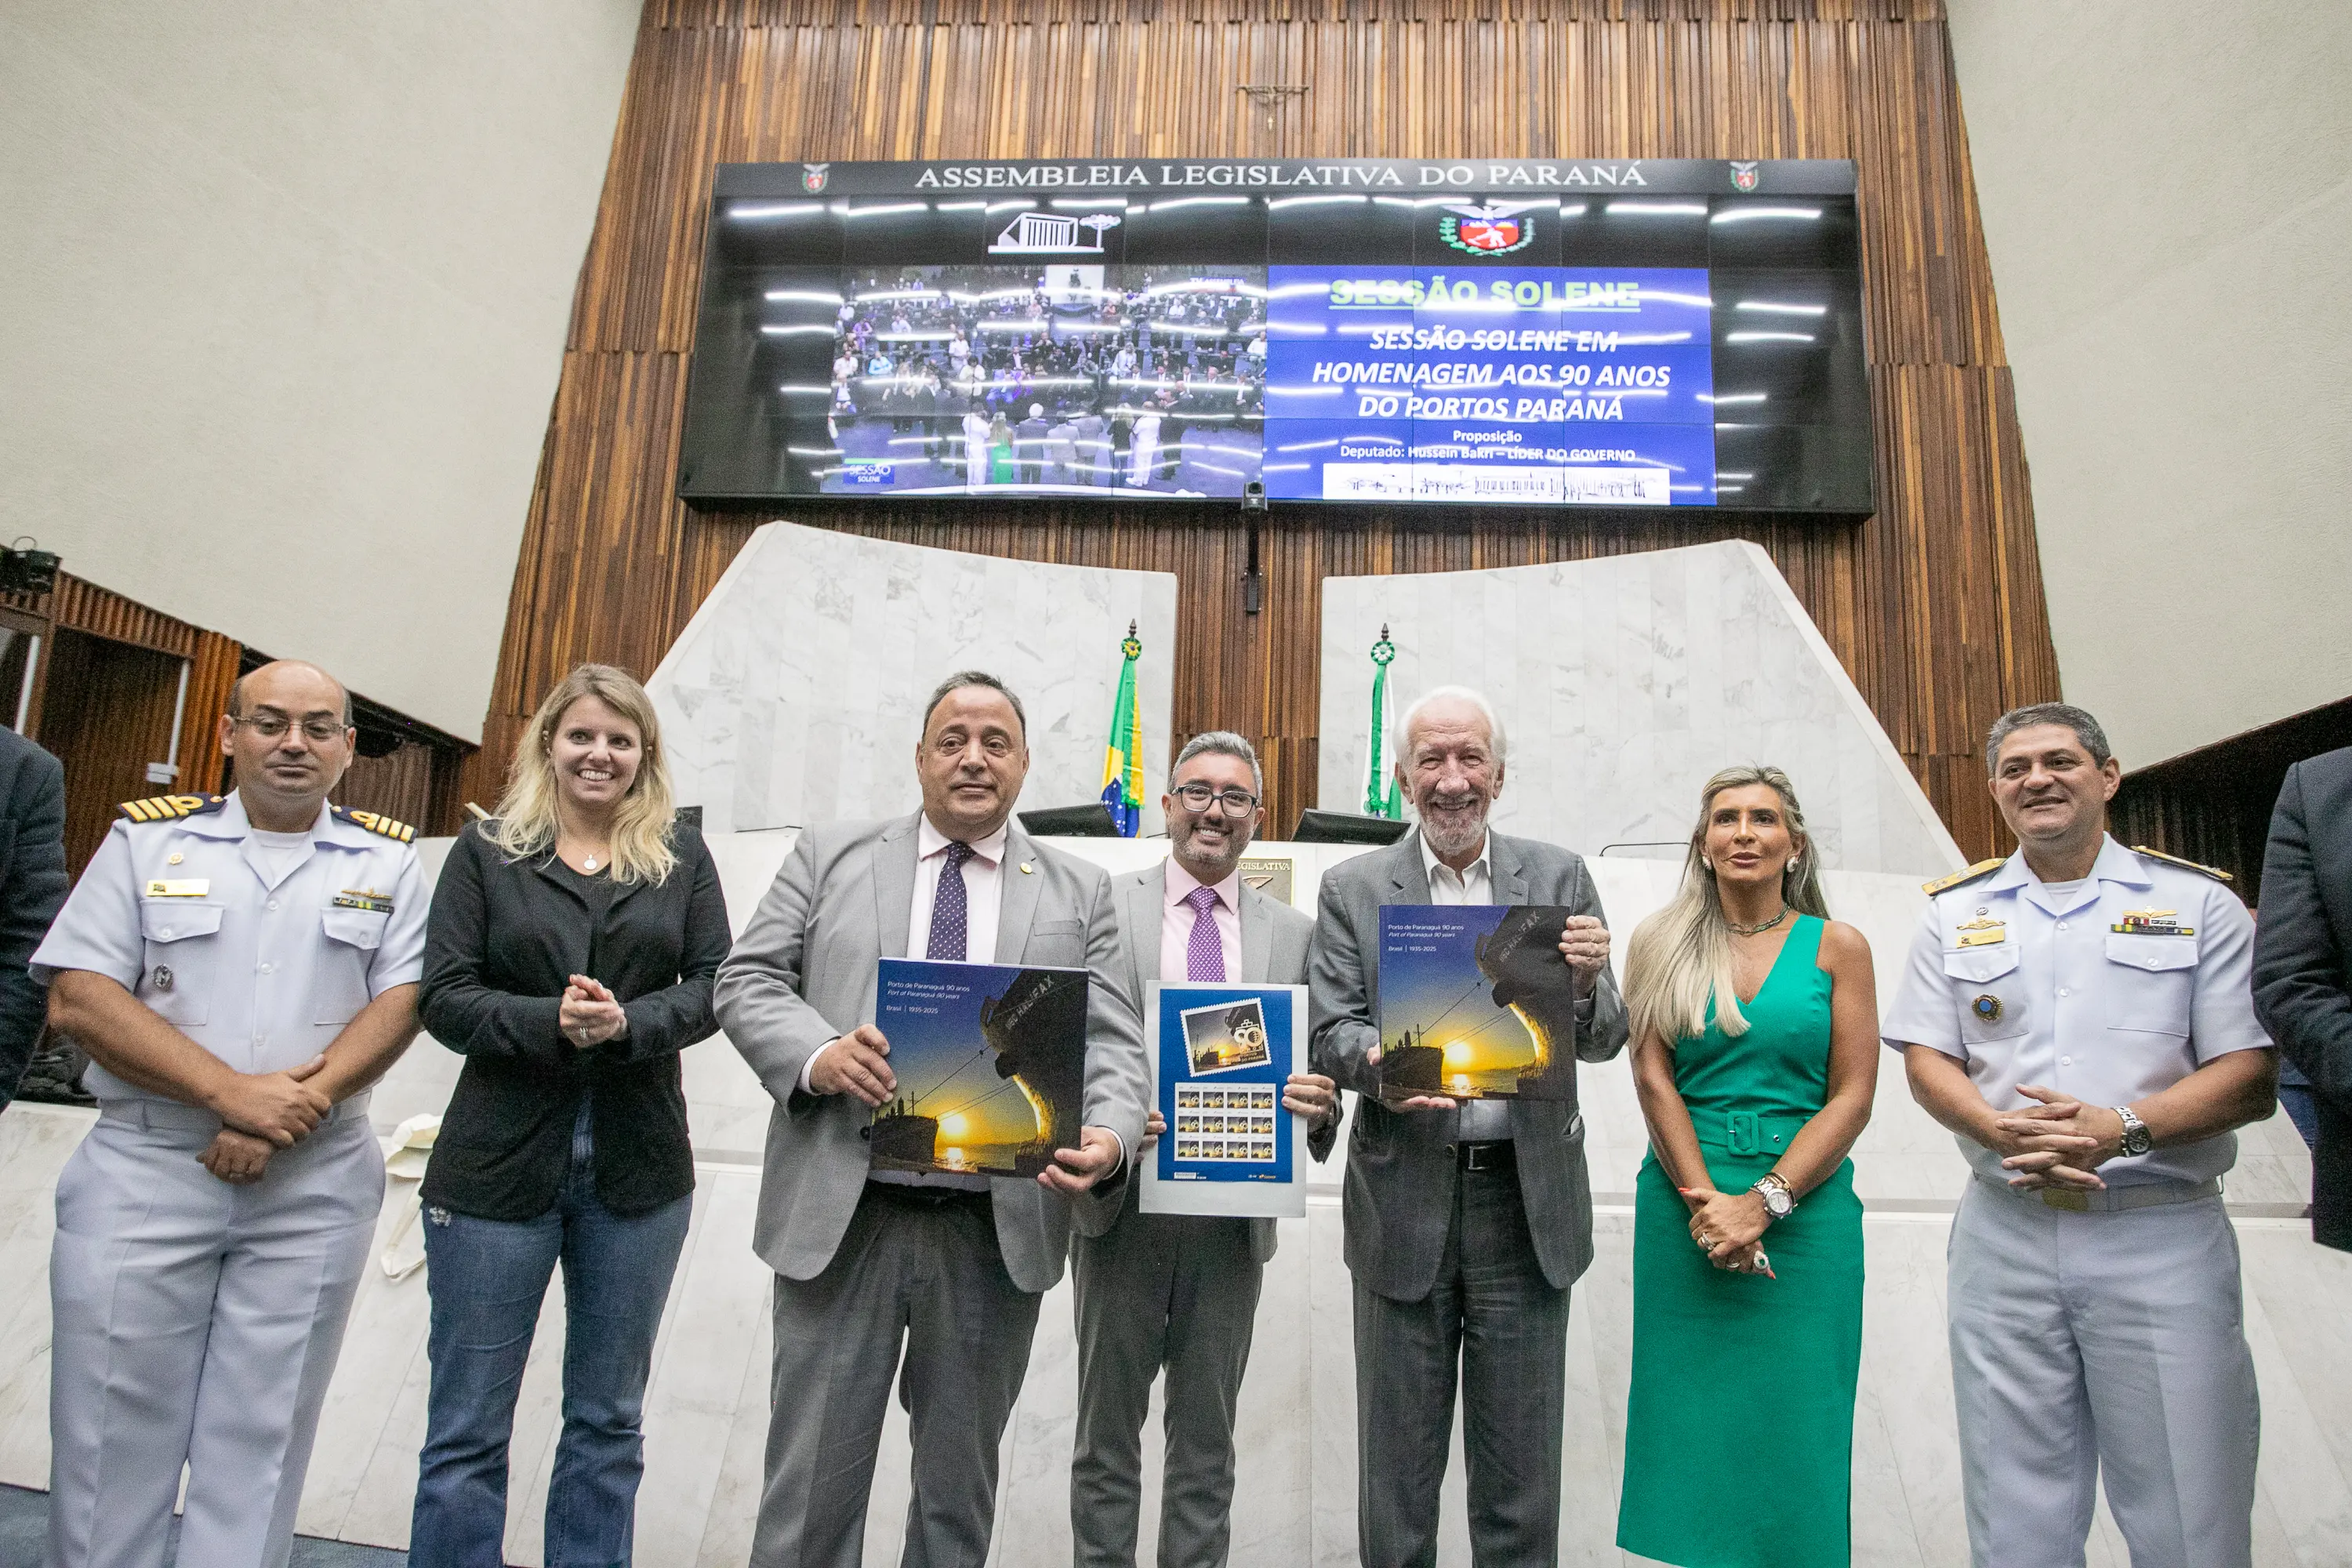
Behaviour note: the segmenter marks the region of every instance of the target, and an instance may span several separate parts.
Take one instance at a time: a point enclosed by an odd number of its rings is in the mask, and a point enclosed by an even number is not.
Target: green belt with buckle
[[[1778,1157],[1787,1152],[1798,1131],[1811,1119],[1805,1115],[1777,1115],[1746,1111],[1723,1112],[1693,1109],[1689,1111],[1699,1142],[1722,1148],[1735,1155]]]

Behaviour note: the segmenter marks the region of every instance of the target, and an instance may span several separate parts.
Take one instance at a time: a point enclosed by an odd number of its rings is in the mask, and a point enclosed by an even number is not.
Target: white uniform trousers
[[[51,1489],[48,1563],[52,1568],[161,1568],[184,1460],[189,1472],[177,1568],[284,1568],[319,1415],[383,1203],[383,1166],[361,1100],[271,1162],[261,1182],[242,1187],[219,1181],[196,1162],[220,1124],[198,1109],[158,1102],[119,1103],[101,1117],[59,1175],[52,1260]]]
[[[2257,1382],[2243,1330],[2238,1241],[2219,1196],[2115,1212],[2070,1212],[1972,1180],[1954,1222],[1948,1250],[1948,1325],[1968,1521],[1975,1568],[2081,1568],[2102,1471],[2110,1508],[2136,1568],[2242,1568],[2250,1562],[2259,1428]]]

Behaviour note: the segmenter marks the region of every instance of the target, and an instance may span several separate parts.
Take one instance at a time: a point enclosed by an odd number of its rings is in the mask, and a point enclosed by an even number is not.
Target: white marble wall
[[[1145,647],[1138,673],[1148,780],[1145,833],[1158,829],[1158,784],[1168,761],[1176,586],[1172,574],[1037,563],[902,544],[774,521],[754,533],[647,683],[660,714],[682,805],[701,805],[710,831],[764,829],[911,811],[919,798],[911,761],[928,693],[951,670],[978,667],[1000,677],[1021,697],[1028,717],[1032,765],[1021,804],[1029,808],[1078,805],[1099,797],[1105,748],[1121,664],[1119,644],[1132,621]]]
[[[1753,761],[1783,767],[1798,788],[1825,867],[1927,876],[1963,864],[1957,847],[1841,665],[1766,553],[1752,542],[1735,541],[1583,561],[1466,572],[1325,579],[1323,602],[1319,803],[1328,809],[1360,811],[1370,716],[1370,648],[1385,623],[1398,651],[1391,673],[1399,715],[1417,694],[1440,684],[1478,688],[1496,705],[1508,734],[1509,767],[1496,821],[1503,830],[1566,844],[1590,854],[1612,843],[1685,839],[1696,816],[1698,786],[1719,767]]]
[[[749,1247],[768,1098],[722,1037],[689,1048],[683,1062],[699,1177],[693,1224],[664,1323],[646,1402],[646,1473],[640,1495],[636,1561],[649,1568],[730,1568],[747,1560],[767,1417],[770,1276]],[[1893,1058],[1884,1059],[1874,1114],[1854,1154],[1869,1257],[1854,1479],[1855,1563],[1864,1568],[1963,1568],[1967,1559],[1942,1315],[1944,1236],[1967,1173],[1950,1137],[1913,1106]],[[2263,1568],[2322,1568],[2352,1559],[2352,1256],[2314,1247],[2295,1213],[2308,1189],[2309,1162],[2283,1116],[2246,1131],[2228,1193],[2245,1257],[2247,1324],[2263,1397],[2264,1434],[2255,1560]],[[1240,1415],[1235,1568],[1341,1568],[1354,1562],[1356,1430],[1349,1311],[1336,1163],[1311,1168],[1307,1217],[1281,1223],[1282,1249],[1267,1271]],[[1644,1137],[1624,1061],[1580,1068],[1596,1205],[1596,1263],[1575,1291],[1563,1464],[1563,1563],[1631,1563],[1613,1548],[1632,1326],[1631,1194]],[[369,1275],[331,1387],[299,1523],[305,1534],[404,1547],[427,1388],[425,1279]],[[47,1251],[53,1183],[89,1115],[22,1105],[0,1118],[0,1484],[47,1484]],[[1046,1297],[1024,1386],[1004,1441],[994,1565],[1034,1568],[1069,1561],[1067,1473],[1076,1374],[1067,1281]],[[558,1425],[563,1312],[560,1281],[544,1307],[517,1412],[507,1561],[536,1565]],[[1884,1003],[1922,900],[1915,880],[1885,873],[1832,872],[1825,880],[1832,909],[1873,942]],[[908,1497],[907,1417],[894,1403],[887,1414],[865,1550],[869,1568],[897,1563]],[[379,1130],[446,1103],[460,1058],[422,1039],[378,1088],[371,1110]],[[746,833],[711,840],[735,927],[740,931],[790,847],[791,833]],[[1611,924],[1622,933],[1671,894],[1675,866],[1610,856],[1590,863]],[[1295,902],[1311,910],[1323,871],[1360,849],[1265,844],[1258,852],[1295,858]],[[1444,1487],[1441,1568],[1469,1563],[1459,1441]],[[1116,870],[1148,863],[1165,848],[1145,841],[1077,840],[1060,847]],[[1145,1564],[1150,1564],[1161,1448],[1158,1414],[1145,1428]],[[2103,1512],[2089,1549],[2093,1565],[2126,1568],[2124,1548]],[[382,1232],[397,1226],[415,1184],[394,1182]],[[423,844],[427,874],[437,873],[447,840]]]

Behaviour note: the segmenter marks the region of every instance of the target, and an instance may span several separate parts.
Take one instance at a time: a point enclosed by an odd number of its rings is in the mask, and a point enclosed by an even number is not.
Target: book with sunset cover
[[[876,1024],[889,1043],[888,1063],[897,1080],[894,1097],[876,1110],[866,1132],[874,1169],[1033,1177],[1051,1165],[1055,1150],[1077,1148],[1083,1098],[1089,979],[1086,970],[889,958],[879,959]]]
[[[1425,1095],[1457,1099],[1574,1099],[1575,1030],[1573,973],[1557,946],[1571,910],[1556,906],[1382,905],[1380,913],[1379,994],[1380,1083],[1383,1098]]]

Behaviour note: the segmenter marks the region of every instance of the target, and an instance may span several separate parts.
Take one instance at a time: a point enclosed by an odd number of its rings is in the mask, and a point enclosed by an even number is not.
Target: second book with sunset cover
[[[1085,970],[887,958],[879,960],[876,1024],[890,1045],[887,1060],[896,1079],[895,1095],[876,1111],[866,1132],[874,1169],[1034,1177],[1050,1165],[1055,1150],[1077,1148],[1083,1101],[1089,978]]]
[[[1518,1098],[1571,1100],[1575,1098],[1575,1001],[1572,973],[1557,945],[1571,910],[1557,906],[1384,905],[1380,910],[1379,1026],[1381,1056],[1377,1068],[1382,1096],[1442,1096],[1456,1100]]]

